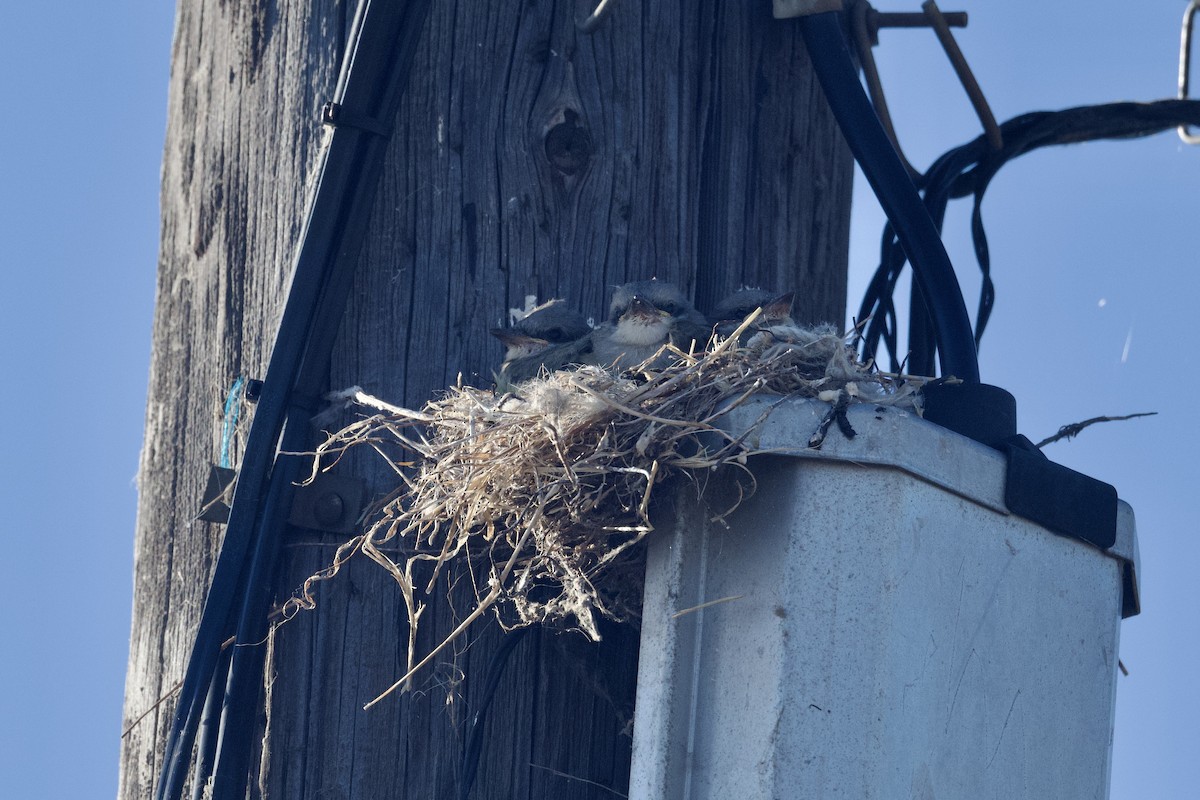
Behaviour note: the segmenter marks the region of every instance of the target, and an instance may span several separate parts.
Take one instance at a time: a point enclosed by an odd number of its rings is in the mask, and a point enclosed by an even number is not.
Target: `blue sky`
[[[124,673],[128,649],[136,472],[145,404],[157,254],[159,165],[163,141],[173,10],[168,3],[119,1],[111,4],[72,2],[54,5],[15,2],[0,4],[0,91],[10,114],[0,133],[0,273],[0,371],[7,377],[2,410],[11,432],[0,467],[0,488],[8,511],[0,524],[6,549],[0,591],[0,680],[0,782],[5,796],[29,798],[112,798],[116,791]]]
[[[982,378],[1017,395],[1020,430],[1038,441],[1063,424],[1102,415],[1157,411],[1157,417],[1091,427],[1075,440],[1047,447],[1049,457],[1114,485],[1136,512],[1141,549],[1143,614],[1122,624],[1121,656],[1131,675],[1119,679],[1111,795],[1114,800],[1194,797],[1200,778],[1200,684],[1194,678],[1200,658],[1200,584],[1195,577],[1200,548],[1190,504],[1197,490],[1199,433],[1192,404],[1200,388],[1189,336],[1200,281],[1194,207],[1200,180],[1200,149],[1183,145],[1173,132],[1141,140],[1084,144],[1040,150],[1009,163],[994,180],[983,205],[992,258],[997,303],[980,349]],[[1180,22],[1186,3],[1093,3],[1011,4],[965,1],[940,7],[971,12],[971,26],[956,35],[999,120],[1026,112],[1124,100],[1152,100],[1175,95]],[[940,153],[979,134],[979,124],[929,33],[914,31],[883,31],[877,54],[900,140],[913,163],[922,168]],[[861,179],[856,186],[849,297],[856,304],[876,257],[883,218]],[[944,235],[972,310],[977,299],[978,279],[969,236],[969,203],[960,200],[948,216]]]
[[[9,380],[3,399],[8,445],[0,464],[6,556],[0,588],[0,679],[0,782],[6,796],[34,798],[113,797],[116,788],[121,706],[129,626],[136,473],[145,401],[157,253],[159,164],[164,130],[173,7],[165,2],[84,3],[73,0],[55,7],[9,2],[0,11],[0,76],[6,113],[0,162],[0,368]],[[1020,158],[1001,171],[984,202],[998,300],[981,353],[983,377],[1018,396],[1021,430],[1037,440],[1066,423],[1102,414],[1158,411],[1158,417],[1091,428],[1075,441],[1050,447],[1051,458],[1114,484],[1137,513],[1141,543],[1144,614],[1123,624],[1121,657],[1132,673],[1119,681],[1112,798],[1191,798],[1200,782],[1200,622],[1200,545],[1192,512],[1200,441],[1193,407],[1200,390],[1189,334],[1199,287],[1194,200],[1200,177],[1200,151],[1167,134],[1145,140],[1055,148]],[[1000,120],[1028,111],[1118,100],[1148,100],[1173,95],[1182,2],[1067,2],[1041,5],[1034,15],[1003,3],[963,0],[943,7],[971,12],[971,26],[957,36]],[[877,53],[902,142],[917,166],[977,134],[977,123],[929,32],[885,31]],[[849,297],[855,308],[875,259],[882,217],[862,182],[856,188]],[[947,217],[947,241],[972,308],[977,287],[964,206]],[[881,2],[883,10],[914,10],[918,3]]]

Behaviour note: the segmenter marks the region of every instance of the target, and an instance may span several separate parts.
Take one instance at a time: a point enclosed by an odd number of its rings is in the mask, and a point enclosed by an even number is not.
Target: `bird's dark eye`
[[[677,315],[680,309],[679,305],[673,302],[669,302],[661,306],[661,310],[662,310],[673,316]]]

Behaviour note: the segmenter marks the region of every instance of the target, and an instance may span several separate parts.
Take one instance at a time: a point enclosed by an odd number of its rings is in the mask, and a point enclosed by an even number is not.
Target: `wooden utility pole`
[[[851,161],[809,67],[796,23],[773,21],[769,2],[618,0],[595,34],[580,33],[573,15],[587,16],[590,4],[551,0],[482,3],[436,0],[430,12],[392,142],[329,379],[331,389],[358,384],[380,397],[414,408],[457,379],[487,383],[501,348],[486,332],[529,295],[561,298],[599,320],[611,285],[652,276],[678,282],[704,308],[742,284],[797,290],[799,319],[841,321],[844,311]],[[275,3],[179,0],[162,189],[163,225],[136,548],[134,616],[124,716],[132,724],[182,677],[224,528],[194,520],[210,464],[218,460],[223,396],[236,376],[262,377],[286,292],[322,137],[319,109],[332,95],[355,4],[346,0]],[[371,563],[359,563],[319,589],[319,608],[278,629],[269,666],[262,762],[250,794],[278,798],[454,798],[464,721],[478,699],[478,681],[498,640],[494,630],[419,679],[420,692],[390,698],[366,713],[361,707],[403,672],[407,633],[395,583]],[[576,636],[537,632],[519,644],[498,687],[475,791],[475,798],[607,798],[626,789],[638,637],[636,627],[612,625],[599,645]],[[174,699],[144,717],[124,738],[120,798],[151,797]],[[330,560],[343,535],[296,530],[288,537],[276,587],[282,598]],[[470,601],[470,587],[459,587],[425,613],[419,640],[424,649],[439,641]],[[387,475],[364,459],[346,468],[379,490]]]

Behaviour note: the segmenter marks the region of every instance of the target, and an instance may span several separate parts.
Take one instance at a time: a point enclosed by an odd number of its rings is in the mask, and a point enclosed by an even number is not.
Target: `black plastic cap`
[[[1013,395],[1000,387],[977,383],[949,383],[938,381],[926,385],[923,390],[924,404],[924,419],[989,446],[995,447],[999,443],[1016,435],[1016,401]]]
[[[1012,513],[1030,520],[1058,534],[1082,540],[1103,549],[1111,548],[1116,540],[1118,497],[1116,489],[1111,485],[1051,461],[1024,436],[1016,436],[998,447],[1008,458],[1005,503]]]
[[[1008,460],[1004,503],[1013,514],[1030,520],[1058,534],[1078,539],[1107,550],[1115,543],[1118,495],[1113,486],[1050,461],[1031,441],[1016,433],[1016,402],[1013,396],[1001,388],[985,384],[949,383],[938,381],[924,387],[924,419],[1004,452]]]

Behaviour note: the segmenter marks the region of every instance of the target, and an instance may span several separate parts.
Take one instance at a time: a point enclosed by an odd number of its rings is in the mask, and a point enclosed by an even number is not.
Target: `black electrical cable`
[[[982,136],[941,155],[918,182],[924,203],[940,232],[947,204],[953,199],[973,197],[971,228],[973,244],[982,279],[974,336],[978,346],[990,317],[995,297],[988,244],[982,216],[982,201],[990,182],[1005,164],[1019,156],[1042,147],[1099,140],[1137,138],[1171,130],[1181,124],[1200,124],[1200,101],[1170,99],[1146,103],[1125,102],[1078,107],[1064,110],[1031,112],[1008,120],[1000,126],[1004,146],[997,150]],[[885,226],[880,262],[859,308],[859,319],[870,319],[862,335],[863,357],[875,356],[881,343],[887,349],[895,369],[899,363],[893,293],[907,258],[890,225]],[[927,341],[912,338],[914,328],[910,326],[909,371],[925,375],[915,367],[932,362]]]
[[[251,752],[250,741],[256,716],[258,693],[262,678],[268,609],[271,596],[272,577],[296,484],[301,476],[301,457],[290,453],[297,453],[310,446],[307,425],[297,425],[299,415],[290,413],[286,424],[263,511],[244,596],[235,642],[225,685],[216,753],[212,765],[212,789],[209,800],[244,798]],[[311,416],[310,412],[302,419],[305,424]]]
[[[527,627],[514,630],[506,635],[495,652],[489,665],[481,691],[481,700],[467,732],[462,764],[458,800],[468,800],[470,793],[475,781],[482,749],[484,727],[489,709],[510,656],[517,645],[532,628]]]
[[[977,355],[969,318],[958,282],[936,227],[881,124],[862,87],[842,30],[841,12],[827,12],[800,17],[800,25],[818,79],[846,140],[885,212],[898,239],[914,266],[914,274],[932,316],[943,374],[955,376],[967,383],[979,383]]]
[[[207,786],[216,754],[222,704],[225,694],[225,677],[233,648],[227,648],[221,652],[216,669],[212,678],[199,724],[197,738],[197,756],[192,795],[192,800],[206,800],[209,793]]]
[[[278,534],[286,519],[293,466],[287,458],[274,462],[286,416],[289,421],[282,445],[297,443],[308,424],[296,402],[299,375],[312,385],[325,367],[369,214],[387,141],[386,126],[394,116],[430,0],[419,0],[405,4],[363,0],[356,15],[357,36],[352,39],[335,98],[340,122],[325,151],[282,316],[239,473],[228,525],[196,636],[167,743],[157,794],[158,800],[178,800],[182,794],[202,706],[216,675],[221,642],[229,635],[231,619],[238,619],[239,644],[257,644],[248,630],[260,631],[265,619],[264,598],[275,556]],[[213,776],[222,785],[214,797],[234,797],[245,783],[246,720],[253,703],[240,703],[256,686],[262,659],[260,646],[236,649],[232,657]],[[254,561],[245,565],[253,545]],[[239,702],[231,705],[230,688]]]
[[[880,264],[864,296],[858,318],[868,321],[862,340],[864,360],[876,357],[879,341],[883,341],[892,359],[892,369],[899,372],[901,365],[897,352],[897,323],[893,295],[907,257],[889,221],[884,227]],[[912,293],[913,303],[910,307],[910,329],[909,350],[904,368],[911,374],[932,375],[935,346],[934,338],[928,324],[928,314],[917,288]],[[938,232],[942,229],[948,198],[940,193],[929,189],[942,176],[972,164],[971,152],[949,154],[934,164],[921,179],[924,204]],[[978,149],[990,147],[985,138],[980,136]]]

